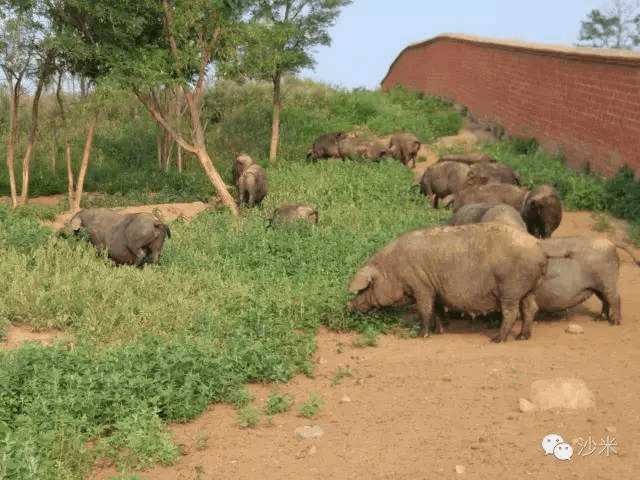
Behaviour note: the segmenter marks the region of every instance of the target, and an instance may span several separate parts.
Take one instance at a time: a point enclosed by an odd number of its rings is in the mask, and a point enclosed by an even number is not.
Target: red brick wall
[[[382,85],[385,90],[399,84],[409,88],[448,98],[467,106],[476,117],[501,123],[511,135],[534,137],[548,150],[562,152],[573,167],[589,165],[592,169],[608,175],[615,173],[622,165],[627,164],[640,174],[640,54],[543,46],[446,35],[408,47],[396,59]]]

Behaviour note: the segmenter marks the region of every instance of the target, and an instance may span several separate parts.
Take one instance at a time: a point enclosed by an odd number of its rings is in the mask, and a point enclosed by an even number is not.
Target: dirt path
[[[163,221],[168,222],[181,218],[188,221],[191,220],[200,213],[208,208],[211,205],[201,202],[193,202],[191,203],[183,203],[161,204],[145,205],[112,209],[124,213],[152,213],[156,215]],[[44,222],[45,225],[49,226],[55,230],[59,230],[63,228],[66,223],[71,219],[72,213],[66,212],[57,216],[53,222]]]
[[[235,412],[231,407],[215,405],[192,423],[171,426],[177,442],[183,445],[185,454],[173,468],[157,468],[140,474],[141,478],[157,480],[260,479],[420,479],[445,478],[494,479],[636,479],[640,470],[640,351],[637,338],[640,333],[640,271],[623,252],[620,285],[623,302],[623,326],[615,327],[593,320],[601,306],[593,299],[562,317],[535,324],[533,340],[496,345],[488,341],[489,332],[464,321],[453,322],[446,335],[410,340],[387,336],[380,339],[378,348],[358,349],[352,347],[353,335],[322,331],[318,337],[316,378],[297,377],[279,390],[295,395],[297,405],[291,412],[273,417],[273,425],[263,424],[254,430],[241,430],[235,423]],[[585,411],[520,413],[517,401],[529,396],[532,381],[558,377],[581,378],[595,394],[596,407]],[[608,434],[617,440],[618,456],[583,456],[576,454],[566,463],[544,455],[540,445],[543,437],[553,432],[562,435],[567,442],[591,436],[598,443]],[[568,213],[556,235],[598,234],[592,230],[595,221],[590,213]],[[296,407],[314,392],[326,401],[318,417],[310,421],[296,416]],[[306,425],[319,425],[325,434],[316,440],[297,440],[294,429]],[[262,405],[273,386],[253,386],[257,407]],[[333,387],[332,379],[338,368],[349,368],[354,376]],[[564,330],[571,321],[580,324],[586,332],[582,335],[570,335]],[[117,472],[102,470],[94,473],[93,479],[106,479]],[[463,466],[466,473],[456,474],[455,466]]]

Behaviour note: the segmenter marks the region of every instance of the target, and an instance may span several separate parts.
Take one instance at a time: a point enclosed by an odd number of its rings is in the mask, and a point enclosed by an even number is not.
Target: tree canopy
[[[580,37],[581,44],[601,48],[632,49],[640,45],[640,2],[625,0],[615,0],[605,12],[595,8],[588,15],[586,20],[582,22]]]

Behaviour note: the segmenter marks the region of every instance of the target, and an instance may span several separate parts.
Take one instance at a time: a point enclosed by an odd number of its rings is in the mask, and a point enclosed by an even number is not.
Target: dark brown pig
[[[420,188],[422,193],[428,197],[432,197],[432,202],[433,208],[438,208],[439,200],[456,193],[462,189],[468,177],[470,167],[463,163],[455,162],[440,162],[428,167],[425,171],[420,182]]]
[[[315,160],[329,158],[341,158],[339,144],[339,142],[347,138],[348,134],[345,132],[332,132],[320,136],[315,140],[311,149],[307,155],[307,159]]]
[[[529,233],[539,238],[549,238],[552,234],[559,226],[561,222],[563,214],[562,203],[556,190],[551,185],[542,185],[529,193],[525,198],[521,210],[521,215],[527,226]]]
[[[454,227],[441,227],[412,231],[401,236],[373,255],[351,280],[348,290],[356,296],[347,305],[351,311],[367,312],[373,309],[416,303],[421,318],[423,335],[428,336],[435,304],[457,311],[474,314],[501,311],[503,318],[500,334],[493,341],[500,342],[506,340],[520,314],[523,324],[530,321],[529,317],[534,309],[532,292],[546,271],[547,259],[537,240],[528,234],[505,225],[487,223]],[[436,317],[435,328],[439,333],[443,331],[440,319]]]
[[[302,220],[314,224],[318,224],[318,213],[317,209],[309,205],[297,203],[298,204],[287,204],[280,207],[274,212],[269,224],[270,226]]]
[[[170,228],[152,215],[147,213],[139,213],[123,214],[104,208],[91,208],[82,210],[72,217],[69,223],[70,228],[74,233],[84,229],[87,233],[90,241],[99,252],[106,251],[109,258],[119,265],[134,265],[140,267],[147,263],[158,263],[166,236],[171,237]]]
[[[252,207],[260,204],[267,194],[268,190],[266,172],[262,167],[254,163],[245,169],[238,180],[239,200],[240,204]]]
[[[506,165],[498,163],[478,163],[470,166],[469,174],[465,184],[465,188],[493,183],[502,183],[520,186],[521,182],[520,178],[516,172]]]
[[[411,168],[415,167],[416,159],[417,156],[421,147],[421,143],[415,135],[408,133],[399,133],[392,135],[389,146],[389,153],[396,159],[405,165]]]
[[[480,203],[474,204],[466,205],[458,210],[453,216],[449,222],[451,226],[460,225],[494,222],[509,225],[523,232],[527,232],[527,228],[519,212],[509,205],[498,203]]]

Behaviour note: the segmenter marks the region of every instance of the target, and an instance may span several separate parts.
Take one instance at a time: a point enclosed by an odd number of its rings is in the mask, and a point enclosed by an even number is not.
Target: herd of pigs
[[[351,280],[348,291],[355,296],[348,304],[348,310],[365,313],[377,309],[415,304],[421,321],[421,334],[442,333],[446,312],[453,311],[474,316],[502,312],[501,331],[492,341],[507,341],[519,317],[522,325],[516,339],[530,339],[534,317],[538,311],[557,312],[576,306],[595,294],[602,303],[602,316],[614,326],[621,323],[620,298],[617,286],[620,262],[616,248],[623,249],[640,265],[630,248],[621,243],[602,238],[578,237],[550,238],[562,220],[562,204],[556,190],[548,184],[531,190],[522,187],[519,176],[510,168],[483,154],[446,155],[425,170],[420,182],[421,193],[431,198],[434,209],[441,205],[454,208],[448,225],[411,231],[394,240],[372,256]],[[68,222],[72,232],[85,231],[97,251],[104,251],[117,264],[141,265],[158,262],[165,239],[171,235],[170,229],[151,214],[122,214],[106,209],[83,209]],[[363,158],[371,160],[393,157],[408,167],[414,167],[421,144],[413,134],[401,133],[385,138],[365,138],[355,133],[336,132],[319,136],[306,157],[315,161],[328,158]],[[259,206],[268,192],[266,171],[246,155],[239,155],[234,162],[233,175],[240,204],[249,207]],[[306,204],[286,204],[276,209],[269,222],[270,228],[293,220],[318,224],[318,209]]]

